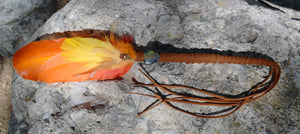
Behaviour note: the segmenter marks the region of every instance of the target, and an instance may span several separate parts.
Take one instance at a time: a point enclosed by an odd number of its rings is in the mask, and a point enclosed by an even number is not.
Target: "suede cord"
[[[235,112],[243,106],[244,104],[252,102],[257,99],[263,96],[272,90],[278,82],[280,77],[281,72],[280,67],[276,62],[270,59],[259,58],[249,57],[242,57],[227,55],[223,55],[207,53],[203,53],[199,54],[195,53],[161,53],[160,58],[158,62],[164,62],[199,63],[221,63],[239,64],[256,65],[269,66],[270,70],[268,76],[261,82],[257,84],[254,88],[249,90],[246,94],[238,96],[227,96],[221,95],[217,93],[202,89],[195,88],[181,85],[168,85],[160,84],[153,79],[146,71],[143,67],[139,70],[146,78],[150,80],[153,84],[145,84],[133,79],[134,84],[147,88],[149,90],[151,90],[146,87],[156,87],[156,92],[152,90],[150,91],[155,95],[141,94],[143,93],[128,92],[131,94],[135,94],[155,98],[156,100],[142,111],[142,112],[138,114],[138,117],[142,115],[146,112],[162,103],[178,111],[194,116],[204,118],[218,118],[227,116]],[[177,107],[172,103],[181,103],[197,105],[212,106],[223,107],[227,107],[226,109],[219,111],[208,113],[197,113]],[[205,97],[196,95],[177,92],[171,88],[184,88],[196,91],[202,93],[206,95]],[[143,62],[143,52],[139,50],[136,54],[136,61]]]

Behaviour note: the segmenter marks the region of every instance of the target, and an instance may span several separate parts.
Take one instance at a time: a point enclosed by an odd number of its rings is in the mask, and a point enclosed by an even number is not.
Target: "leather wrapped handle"
[[[160,58],[158,62],[179,62],[183,63],[183,62],[188,64],[193,63],[218,63],[223,64],[221,63],[238,64],[258,65],[273,66],[278,66],[278,64],[274,61],[270,59],[257,58],[249,57],[241,57],[226,55],[215,54],[205,53],[198,54],[196,53],[161,53],[160,56]],[[141,62],[144,61],[143,52],[137,52],[136,55],[136,61],[137,61]]]

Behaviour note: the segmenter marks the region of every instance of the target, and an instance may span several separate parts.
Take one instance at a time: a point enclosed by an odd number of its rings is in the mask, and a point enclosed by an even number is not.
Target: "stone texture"
[[[278,4],[272,3],[266,0],[261,0],[265,3],[284,12],[292,18],[300,20],[298,19],[300,19],[300,15],[299,11],[300,11],[299,7],[300,3],[299,1],[292,1],[295,2],[289,5],[292,6],[291,8],[285,7],[281,5],[280,4],[279,2]],[[294,10],[297,9],[299,10]]]
[[[0,38],[0,53],[5,56],[10,57],[15,53],[15,51],[21,48],[21,44],[25,44],[35,31],[37,29],[51,16],[51,14],[57,10],[58,6],[63,6],[56,3],[64,3],[58,1],[66,1],[64,0],[28,0],[24,1],[20,0],[0,0]]]
[[[2,57],[0,54],[0,71],[1,69],[0,76],[0,86],[1,84],[0,91],[0,129],[0,133],[6,133],[8,132],[9,122],[12,111],[11,95],[12,71],[13,73],[12,64],[12,60],[9,58]]]
[[[282,66],[281,80],[272,91],[262,98],[250,104],[244,106],[234,114],[224,118],[210,119],[195,118],[173,110],[163,105],[159,106],[136,119],[136,114],[154,100],[143,96],[125,94],[130,91],[147,93],[144,89],[130,85],[128,80],[108,81],[95,81],[47,84],[25,80],[15,74],[13,78],[12,99],[14,111],[11,121],[11,133],[187,133],[299,133],[299,116],[300,50],[300,22],[289,18],[284,13],[259,6],[251,5],[244,1],[228,0],[187,0],[157,1],[135,0],[128,1],[116,0],[109,1],[93,0],[82,1],[78,0],[73,0],[55,14],[25,42],[29,42],[46,33],[60,32],[72,30],[91,29],[109,30],[119,33],[125,32],[133,35],[138,45],[144,46],[150,41],[159,41],[163,43],[169,43],[176,47],[195,48],[211,48],[221,50],[246,51],[253,51],[269,55]],[[158,63],[145,67],[158,82],[172,84],[182,84],[200,88],[204,88],[224,93],[236,94],[246,90],[261,80],[266,75],[268,68],[264,67],[226,64],[198,64]],[[150,82],[138,72],[136,64],[126,77],[134,76],[138,80],[145,82]],[[197,107],[188,105],[184,107],[206,112],[215,109],[210,107]],[[78,107],[71,107],[76,103]],[[82,100],[81,102],[73,100]]]

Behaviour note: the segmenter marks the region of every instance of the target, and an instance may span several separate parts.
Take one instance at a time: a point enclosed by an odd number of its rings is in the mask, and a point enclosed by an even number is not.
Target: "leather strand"
[[[252,89],[248,90],[248,94],[234,97],[221,95],[214,92],[209,91],[181,85],[168,85],[160,84],[153,79],[146,71],[139,70],[146,78],[150,80],[153,84],[145,84],[134,80],[134,84],[144,87],[155,87],[168,94],[169,95],[163,95],[160,91],[156,92],[152,91],[155,95],[151,95],[136,93],[128,92],[131,94],[135,94],[154,98],[158,99],[140,113],[139,113],[138,117],[153,108],[161,104],[165,104],[173,109],[196,117],[207,118],[218,118],[227,116],[235,112],[245,104],[252,102],[257,99],[263,96],[272,90],[278,82],[280,77],[281,72],[280,67],[276,62],[270,59],[259,58],[249,57],[241,57],[228,55],[224,55],[205,53],[200,54],[194,53],[161,53],[159,62],[174,62],[197,63],[217,63],[224,64],[222,63],[236,64],[257,65],[270,66],[270,71],[266,78],[255,87]],[[227,107],[223,112],[218,112],[218,111],[210,113],[196,113],[177,107],[172,103],[180,103],[196,105],[208,106]],[[172,88],[184,88],[196,91],[204,94],[210,97],[205,97],[177,92]],[[143,61],[142,54],[141,52],[137,52],[137,61]]]

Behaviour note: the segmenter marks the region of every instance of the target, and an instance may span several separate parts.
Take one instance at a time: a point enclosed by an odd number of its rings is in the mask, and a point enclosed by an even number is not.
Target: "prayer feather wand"
[[[186,50],[174,53],[166,51],[166,53],[162,52],[158,53],[151,50],[144,51],[133,47],[133,37],[127,34],[119,36],[108,31],[94,30],[84,30],[82,31],[70,31],[62,33],[47,34],[28,44],[16,52],[13,58],[13,65],[17,73],[25,79],[49,83],[62,82],[68,82],[92,80],[99,80],[114,79],[122,76],[128,72],[135,61],[151,64],[155,62],[172,62],[199,63],[225,63],[270,66],[270,71],[267,77],[253,88],[245,92],[248,94],[233,97],[222,95],[209,91],[186,86],[172,85],[162,85],[158,83],[148,74],[139,69],[153,84],[143,84],[134,79],[134,83],[141,86],[151,87],[157,87],[157,92],[152,91],[154,95],[150,95],[130,92],[128,93],[142,95],[158,99],[140,113],[139,116],[162,103],[174,109],[196,117],[211,118],[217,118],[226,116],[235,112],[243,105],[253,101],[261,97],[273,89],[279,80],[281,71],[279,65],[271,58],[262,56],[257,54],[247,55],[230,51],[218,51],[214,50],[198,52],[192,51],[192,53],[185,53]],[[173,103],[188,103],[186,104],[225,107],[229,107],[219,112],[209,113],[211,114],[191,112],[173,105]],[[190,94],[177,92],[171,89],[175,87],[180,88],[184,88],[192,90],[208,95],[210,97],[206,97]],[[163,94],[161,91],[168,94]]]

